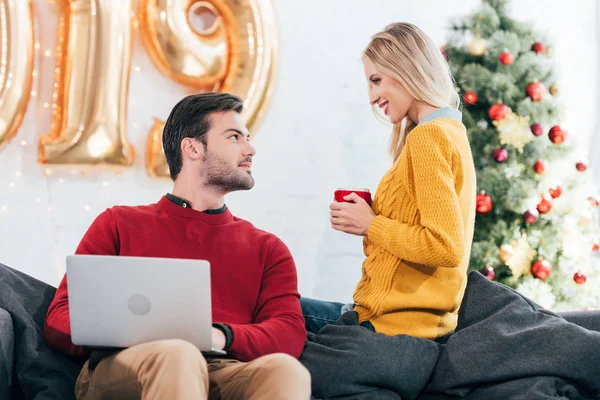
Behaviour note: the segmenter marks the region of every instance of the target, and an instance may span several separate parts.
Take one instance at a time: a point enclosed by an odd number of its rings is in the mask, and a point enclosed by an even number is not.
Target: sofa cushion
[[[47,399],[74,399],[74,385],[81,368],[81,360],[72,360],[48,347],[45,342],[43,334],[43,328],[48,307],[55,294],[55,288],[25,274],[0,264],[0,307],[10,313],[14,329],[14,377],[25,398],[38,400]]]

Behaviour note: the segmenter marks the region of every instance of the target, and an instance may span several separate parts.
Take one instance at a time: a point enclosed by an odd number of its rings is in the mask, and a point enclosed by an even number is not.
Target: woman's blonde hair
[[[364,51],[364,55],[372,62],[379,71],[397,80],[403,87],[415,100],[423,102],[435,107],[449,107],[458,108],[460,104],[460,99],[448,65],[441,51],[430,38],[417,27],[409,23],[394,23],[389,25],[381,32],[375,34]],[[390,142],[389,151],[395,162],[400,156],[408,135],[415,125],[408,117],[394,125]]]

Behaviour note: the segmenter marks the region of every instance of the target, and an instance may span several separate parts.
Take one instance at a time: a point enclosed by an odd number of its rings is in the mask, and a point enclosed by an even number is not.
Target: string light
[[[17,177],[21,177],[22,176],[22,172],[18,170],[15,172],[15,174]]]
[[[38,73],[37,69],[36,71],[35,69],[32,73],[33,78],[34,77],[37,77]]]
[[[7,211],[7,207],[6,205],[2,205],[1,207],[0,205],[0,209],[2,212],[6,212]]]
[[[8,188],[12,188],[11,189],[15,187],[15,183],[11,181],[8,186],[10,187]]]
[[[24,140],[22,140],[21,143],[22,146],[26,146],[27,144],[28,143]]]
[[[52,53],[50,49],[46,49],[48,50],[45,50],[44,55],[46,57],[50,57]]]
[[[44,105],[45,108],[49,108],[50,106],[51,105],[47,102],[45,102]]]
[[[139,66],[135,66],[134,69],[136,72],[140,72],[141,71],[141,67]]]
[[[91,210],[91,206],[89,205],[85,205],[84,208],[86,211],[90,211]]]
[[[37,93],[36,91],[31,91],[31,96],[34,97],[38,94]]]
[[[107,181],[103,181],[102,185],[105,187],[108,187],[109,183]]]
[[[34,46],[35,49],[38,50],[40,49],[40,43],[38,42],[36,42]]]
[[[58,182],[59,180],[59,183],[64,183],[65,181],[65,179],[63,178],[59,178]]]

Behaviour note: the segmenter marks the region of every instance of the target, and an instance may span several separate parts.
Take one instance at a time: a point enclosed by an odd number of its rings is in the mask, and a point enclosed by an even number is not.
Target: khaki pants
[[[196,347],[184,340],[164,340],[137,345],[114,354],[100,361],[92,372],[88,367],[89,360],[84,366],[79,376],[75,389],[77,400],[122,399],[167,400],[233,399],[266,400],[291,399],[306,400],[310,399],[311,387],[310,374],[299,361],[288,355],[279,353],[264,356],[247,363],[229,359],[205,359]]]

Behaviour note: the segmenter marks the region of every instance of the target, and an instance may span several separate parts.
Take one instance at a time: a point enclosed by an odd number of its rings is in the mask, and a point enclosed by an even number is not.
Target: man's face
[[[249,133],[240,114],[233,111],[213,113],[210,117],[211,123],[211,128],[206,135],[207,146],[204,156],[204,164],[201,172],[207,186],[211,186],[225,193],[240,190],[249,190],[254,186],[255,182],[251,174],[252,159],[256,152],[249,141]]]

